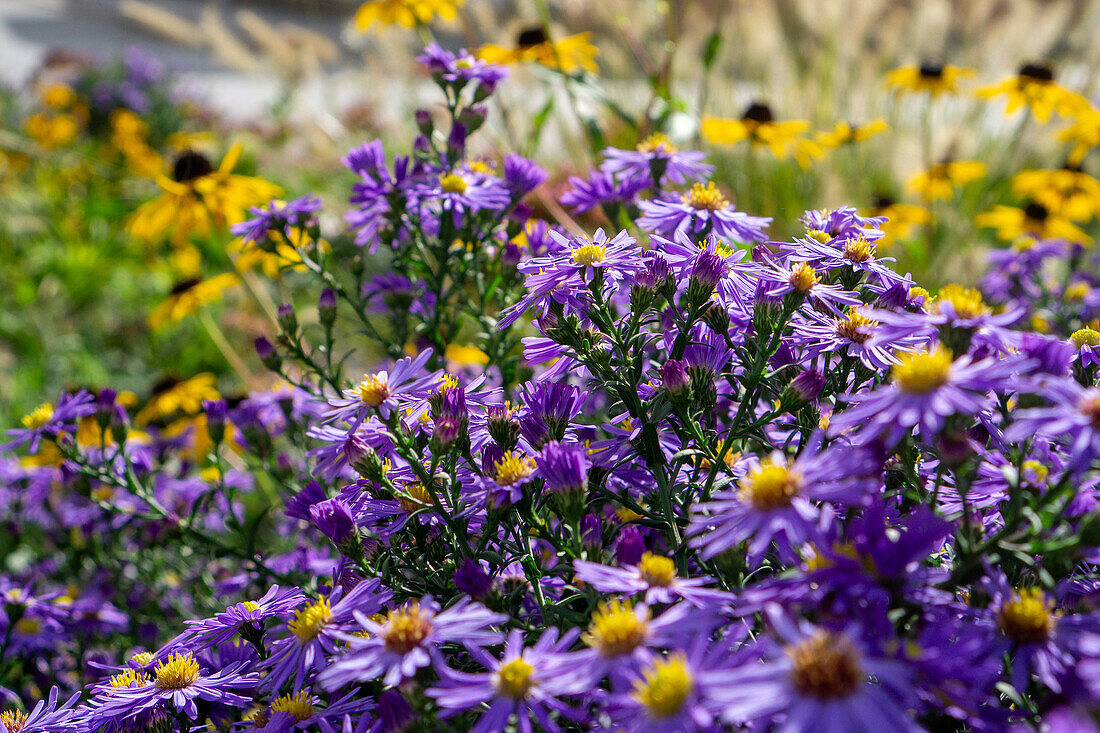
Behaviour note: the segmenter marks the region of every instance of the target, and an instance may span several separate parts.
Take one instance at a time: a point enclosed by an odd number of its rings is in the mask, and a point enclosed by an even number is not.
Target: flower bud
[[[674,395],[679,393],[688,386],[689,380],[685,367],[682,361],[675,359],[669,359],[660,367],[660,374],[663,388],[669,393]]]
[[[492,581],[480,563],[472,558],[465,558],[455,572],[453,577],[456,587],[476,600],[484,600],[490,593],[492,586]]]
[[[330,329],[335,321],[337,303],[336,292],[331,288],[325,288],[322,291],[318,301],[318,314],[320,322],[325,329]]]
[[[309,512],[314,524],[331,542],[339,548],[344,548],[354,543],[357,532],[355,522],[349,506],[340,498],[330,498],[310,506]]]
[[[420,109],[415,112],[415,119],[418,131],[426,137],[430,137],[434,131],[434,124],[430,112],[424,109]]]
[[[225,436],[226,425],[228,406],[225,400],[218,399],[203,401],[202,405],[206,416],[207,428],[211,441],[216,445],[222,444]]]
[[[281,360],[272,343],[265,337],[261,336],[255,339],[254,344],[257,354],[265,367],[273,371],[277,371],[281,365]]]
[[[492,439],[507,450],[513,450],[517,444],[520,432],[520,427],[508,405],[492,405],[487,408],[487,426]]]
[[[620,530],[615,549],[617,562],[621,566],[633,566],[639,563],[646,549],[644,540],[640,528],[635,525],[627,525]]]
[[[290,334],[296,333],[298,329],[298,323],[293,305],[289,303],[282,303],[277,310],[277,321],[285,333]]]

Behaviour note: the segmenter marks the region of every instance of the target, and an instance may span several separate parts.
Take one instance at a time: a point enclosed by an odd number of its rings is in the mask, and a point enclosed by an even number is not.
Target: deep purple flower
[[[315,526],[332,542],[339,547],[343,546],[353,540],[357,531],[354,519],[350,509],[346,503],[338,497],[324,500],[313,505],[308,509]]]
[[[643,229],[668,237],[680,232],[699,237],[712,233],[725,240],[733,242],[765,241],[766,237],[764,230],[773,220],[769,217],[757,217],[735,210],[724,196],[711,183],[706,186],[697,182],[690,191],[678,199],[658,199],[640,202],[639,206],[642,214],[637,223]]]

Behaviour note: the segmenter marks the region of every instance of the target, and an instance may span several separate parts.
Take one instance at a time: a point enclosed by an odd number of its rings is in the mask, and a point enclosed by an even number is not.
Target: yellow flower
[[[877,134],[887,131],[889,127],[881,117],[862,125],[844,121],[838,123],[832,131],[818,133],[817,143],[826,148],[837,148],[843,145],[861,142]]]
[[[487,62],[505,64],[532,62],[569,74],[573,74],[583,70],[593,73],[599,71],[595,59],[599,52],[591,42],[591,32],[585,32],[552,40],[548,38],[543,28],[535,27],[523,31],[519,34],[515,47],[509,48],[491,44],[483,45],[478,52],[478,57]]]
[[[884,236],[875,243],[879,249],[892,246],[895,242],[907,240],[911,237],[915,228],[931,222],[931,212],[924,207],[896,202],[889,198],[879,197],[868,215],[873,216],[883,216],[887,218],[881,227]]]
[[[289,238],[282,232],[274,229],[268,231],[269,243],[262,246],[255,242],[246,242],[239,238],[230,243],[229,250],[241,253],[236,262],[237,269],[242,272],[259,266],[268,278],[277,279],[284,270],[304,271],[307,269],[298,250],[306,248],[314,242],[302,227],[290,227]],[[331,245],[323,239],[315,243],[322,252],[331,251]]]
[[[1100,181],[1076,167],[1068,165],[1060,169],[1050,170],[1024,170],[1012,178],[1013,193],[1022,198],[1029,198],[1043,205],[1053,215],[1077,222],[1089,221],[1100,213]]]
[[[489,356],[473,345],[467,345],[449,344],[446,348],[444,356],[446,360],[461,366],[472,365],[484,366],[488,364],[489,360]]]
[[[1026,234],[1042,239],[1060,238],[1079,243],[1090,243],[1091,239],[1086,233],[1066,219],[1053,215],[1042,204],[1032,201],[1021,208],[1001,205],[997,206],[991,211],[978,215],[975,220],[976,226],[995,228],[1000,239],[1010,241]]]
[[[196,313],[202,306],[220,299],[224,290],[237,284],[240,280],[235,273],[222,273],[206,280],[195,279],[182,281],[175,286],[166,300],[156,307],[149,317],[148,321],[151,328],[158,329],[166,322],[176,322]]]
[[[776,121],[769,107],[765,103],[754,102],[746,110],[740,119],[718,118],[705,116],[702,122],[702,136],[710,142],[721,145],[732,145],[747,139],[754,147],[766,147],[777,159],[792,156],[804,167],[808,166],[811,159],[820,156],[824,151],[821,145],[804,137],[810,127],[810,122],[803,120]]]
[[[120,109],[113,112],[110,119],[112,130],[111,143],[125,158],[127,166],[134,172],[141,176],[154,178],[164,172],[165,166],[164,160],[146,141],[148,134],[148,127],[144,121],[130,110]]]
[[[196,414],[202,411],[202,401],[218,399],[220,395],[216,387],[216,379],[213,374],[203,372],[183,381],[169,377],[154,386],[151,398],[135,417],[135,424],[142,426],[155,419],[170,416],[178,412],[189,414]]]
[[[1007,96],[1006,115],[1010,115],[1023,106],[1028,107],[1039,122],[1047,122],[1055,111],[1065,117],[1072,117],[1090,108],[1084,97],[1061,86],[1053,81],[1053,73],[1050,67],[1034,64],[1026,64],[1021,68],[1016,76],[1007,78],[1000,83],[980,88],[974,93],[978,98],[989,99],[1001,95]]]
[[[242,147],[234,145],[216,170],[205,156],[192,150],[184,151],[174,162],[171,178],[159,175],[158,182],[164,193],[140,207],[127,223],[127,231],[134,238],[145,241],[157,241],[171,235],[174,244],[183,245],[193,236],[208,237],[217,229],[223,229],[244,219],[248,208],[270,200],[282,193],[280,188],[260,178],[231,174],[241,155]]]
[[[1058,139],[1063,142],[1073,143],[1074,147],[1069,156],[1069,162],[1073,165],[1079,165],[1090,150],[1100,145],[1100,112],[1090,107],[1079,111],[1069,126],[1058,133]]]
[[[377,22],[384,26],[399,25],[406,28],[411,28],[429,23],[437,16],[450,22],[457,17],[457,9],[464,5],[465,0],[370,0],[359,7],[355,15],[356,30],[365,31]]]
[[[65,84],[55,83],[41,90],[40,97],[43,104],[48,107],[59,110],[69,109],[76,103],[77,99],[75,92],[71,87]]]
[[[986,167],[981,161],[947,161],[935,165],[910,179],[909,188],[917,193],[927,201],[951,198],[955,188],[984,176],[986,172]]]
[[[41,146],[47,148],[56,148],[66,145],[74,140],[79,130],[79,125],[73,115],[63,113],[51,116],[40,114],[35,114],[28,116],[24,124],[28,136]]]
[[[903,66],[893,70],[887,75],[886,84],[896,91],[914,93],[927,92],[932,96],[937,96],[943,93],[954,93],[959,91],[959,84],[962,79],[972,77],[975,73],[973,69],[948,65],[940,65],[926,62],[919,65]]]

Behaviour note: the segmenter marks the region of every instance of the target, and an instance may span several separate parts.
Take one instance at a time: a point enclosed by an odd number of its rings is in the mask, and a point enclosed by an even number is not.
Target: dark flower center
[[[1052,68],[1046,65],[1029,63],[1022,66],[1018,73],[1019,77],[1041,82],[1051,82],[1053,79],[1053,73]]]
[[[196,278],[191,278],[179,282],[174,285],[170,292],[171,295],[177,295],[188,291],[201,282],[201,280]]]
[[[540,27],[533,27],[522,30],[519,34],[516,41],[516,45],[521,48],[536,46],[548,41],[544,28]]]
[[[173,376],[167,376],[155,383],[152,388],[152,394],[156,395],[167,391],[178,385],[182,381],[178,378]]]
[[[761,123],[766,123],[774,121],[773,113],[768,105],[760,102],[754,102],[747,108],[742,117],[742,121],[751,121]]]
[[[1024,207],[1025,216],[1030,220],[1038,222],[1042,222],[1046,220],[1049,215],[1049,212],[1045,206],[1036,202],[1030,202]]]
[[[791,662],[791,680],[795,688],[802,694],[822,700],[834,700],[848,697],[857,690],[865,676],[860,665],[858,652],[847,638],[826,632],[819,632],[813,636],[786,649]]]
[[[873,197],[872,204],[873,208],[878,209],[884,209],[894,205],[897,202],[892,197],[880,194]]]
[[[919,68],[919,73],[922,78],[927,79],[938,79],[942,78],[944,70],[942,65],[929,62],[923,62]]]
[[[214,169],[212,163],[203,155],[192,150],[187,150],[177,157],[174,163],[172,177],[177,182],[183,183],[194,180],[210,174]]]

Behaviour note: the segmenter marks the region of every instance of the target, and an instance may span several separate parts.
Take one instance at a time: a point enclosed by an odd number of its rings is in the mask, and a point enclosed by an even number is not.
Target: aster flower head
[[[730,598],[730,593],[702,587],[714,581],[706,575],[684,578],[679,577],[673,559],[645,551],[637,565],[623,568],[617,568],[583,560],[574,561],[574,567],[577,578],[601,592],[631,595],[644,593],[644,602],[648,605],[663,603],[670,603],[679,598],[696,607],[712,607]]]
[[[298,588],[282,588],[274,584],[263,596],[253,601],[241,601],[208,619],[186,621],[187,629],[179,636],[167,645],[168,650],[176,648],[197,651],[210,647],[215,647],[229,640],[237,633],[248,633],[261,630],[267,620],[287,615],[307,600]]]
[[[693,188],[678,199],[656,199],[639,203],[642,215],[638,220],[638,225],[648,231],[668,237],[683,233],[698,237],[712,233],[725,240],[735,242],[765,241],[764,229],[773,221],[768,217],[757,217],[735,210],[712,182],[704,186],[701,182],[694,184]]]
[[[538,381],[531,387],[525,387],[524,406],[518,415],[521,436],[532,449],[538,450],[550,441],[563,441],[568,433],[573,418],[579,414],[589,394],[575,386],[560,382]]]
[[[503,212],[512,202],[512,194],[500,179],[492,176],[474,176],[459,170],[441,173],[436,182],[418,185],[415,190],[416,199],[421,205],[428,204],[438,207],[441,216],[450,215],[455,228],[461,227],[464,215],[475,215],[483,211]]]
[[[442,80],[452,83],[461,83],[476,82],[488,92],[494,90],[507,76],[509,71],[504,67],[478,58],[464,49],[456,53],[445,50],[436,43],[432,41],[416,59]]]
[[[591,687],[591,679],[567,651],[578,635],[575,631],[560,638],[558,629],[552,628],[544,632],[533,646],[524,648],[521,631],[509,633],[502,657],[498,660],[480,648],[472,648],[469,653],[488,671],[481,673],[461,672],[447,668],[442,668],[440,682],[426,692],[444,709],[455,712],[488,706],[472,730],[483,731],[504,730],[514,717],[520,730],[530,730],[532,719],[548,731],[558,727],[551,719],[551,713],[557,713],[568,718],[579,718],[578,713],[557,698],[567,696],[579,696]]]
[[[747,552],[750,565],[757,566],[773,544],[782,559],[793,561],[799,548],[806,544],[820,541],[832,518],[831,508],[821,502],[857,504],[871,491],[868,481],[875,467],[874,459],[859,450],[834,448],[816,453],[807,449],[793,461],[775,451],[769,456],[748,461],[735,489],[716,492],[712,500],[695,506],[687,533],[693,546],[700,548],[703,558],[710,559],[748,540]]]
[[[356,619],[362,630],[368,633],[364,636],[342,634],[347,646],[347,651],[317,678],[322,686],[329,690],[337,689],[351,682],[381,679],[385,685],[396,685],[432,662],[442,662],[439,646],[446,642],[457,642],[472,648],[498,643],[503,636],[490,628],[507,620],[507,616],[492,612],[479,604],[464,600],[444,610],[428,596],[387,612],[384,619],[375,620],[364,613],[356,613]]]
[[[399,396],[419,391],[436,383],[443,371],[426,372],[424,368],[434,352],[429,348],[415,358],[407,357],[397,361],[392,369],[366,375],[356,387],[344,391],[344,398],[329,399],[329,404],[332,408],[326,415],[325,422],[343,421],[356,422],[364,419],[375,410],[384,418],[388,418],[397,405]]]
[[[84,389],[74,394],[61,393],[56,405],[45,403],[39,406],[22,418],[22,428],[6,431],[12,440],[1,446],[0,450],[9,451],[26,444],[32,453],[37,451],[40,441],[45,437],[55,437],[63,432],[72,432],[76,430],[78,420],[96,412],[96,398]]]
[[[605,160],[600,165],[601,170],[621,180],[635,180],[662,185],[666,182],[683,186],[689,179],[704,181],[713,172],[714,167],[704,162],[705,154],[698,151],[680,151],[665,134],[655,133],[646,139],[640,142],[634,150],[608,148],[601,152]]]
[[[834,415],[830,423],[830,433],[837,434],[851,428],[858,428],[853,439],[862,442],[881,435],[889,442],[894,443],[915,429],[926,441],[939,433],[950,415],[975,415],[987,404],[989,392],[1022,366],[1020,359],[1006,358],[977,359],[968,355],[956,360],[950,350],[937,343],[928,349],[899,355],[891,373],[891,385],[869,392],[849,394],[846,398],[850,406]]]
[[[620,206],[634,203],[641,191],[649,186],[649,178],[628,178],[624,180],[617,180],[613,174],[599,169],[590,170],[587,179],[573,176],[568,180],[572,188],[560,197],[560,203],[579,215],[598,206],[611,205]]]
[[[734,725],[770,726],[782,719],[785,731],[869,731],[873,730],[916,731],[922,730],[906,712],[914,700],[912,688],[913,672],[902,663],[880,655],[852,632],[815,628],[807,624],[796,625],[786,620],[776,607],[769,607],[768,614],[782,641],[781,646],[762,639],[756,646],[764,664],[746,664],[728,673],[722,686],[712,693],[723,720]]]
[[[1068,459],[1067,470],[1081,471],[1100,455],[1100,388],[1082,386],[1071,377],[1044,380],[1035,391],[1048,402],[1047,406],[1016,410],[1012,424],[1005,430],[1005,439],[1011,441],[1022,441],[1035,436],[1040,436],[1051,440],[1064,447]]]

